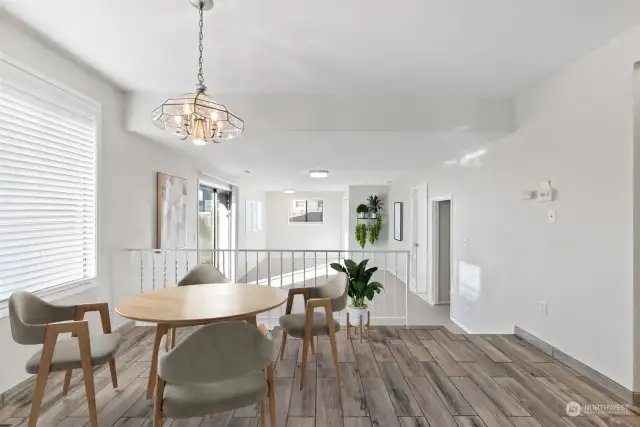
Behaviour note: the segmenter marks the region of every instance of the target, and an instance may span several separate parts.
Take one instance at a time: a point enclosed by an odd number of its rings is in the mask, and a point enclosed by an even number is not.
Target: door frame
[[[410,194],[410,221],[411,225],[410,244],[410,257],[416,257],[416,271],[411,271],[408,280],[408,286],[415,294],[425,293],[428,289],[428,244],[428,184],[429,183],[425,182],[418,185],[411,187]],[[420,260],[418,257],[418,251],[414,241],[415,232],[418,221],[414,214],[414,191],[418,192],[418,213],[423,220],[424,226],[422,229],[418,229],[418,240],[422,242],[425,252],[422,261],[424,264],[424,272],[425,288],[423,293],[421,290],[417,278],[420,267]],[[415,279],[415,289],[412,285],[412,279]],[[420,212],[421,203],[423,212]],[[410,259],[410,266],[413,264]]]
[[[230,218],[229,225],[229,245],[231,250],[235,250],[235,244],[237,237],[237,222],[235,216],[234,205],[237,194],[232,186],[227,187],[205,178],[199,177],[197,181],[196,198],[196,227],[195,242],[197,261],[198,265],[200,261],[199,220],[200,205],[199,204],[199,194],[201,187],[206,187],[213,190],[212,211],[212,228],[216,231],[217,223],[216,211],[218,200],[217,192],[220,191],[228,192],[230,195],[229,214]],[[216,233],[214,241],[212,241],[213,249],[217,249],[219,236]],[[212,252],[212,262],[215,267],[217,260],[214,252]],[[231,271],[234,271],[233,267],[230,262]]]
[[[454,256],[455,252],[454,223],[454,199],[453,195],[444,195],[446,196],[433,197],[429,199],[429,208],[431,212],[431,217],[430,232],[431,237],[430,241],[431,255],[430,260],[431,264],[430,285],[431,294],[430,297],[434,305],[441,305],[450,304],[451,296],[451,292],[454,287],[455,279]],[[450,293],[448,301],[444,302],[440,302],[439,287],[439,253],[438,249],[439,233],[439,214],[438,203],[449,200],[450,206],[450,252],[449,256],[450,264],[450,282],[449,287]]]

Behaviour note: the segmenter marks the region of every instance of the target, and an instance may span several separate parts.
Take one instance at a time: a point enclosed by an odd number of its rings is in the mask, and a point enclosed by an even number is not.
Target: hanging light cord
[[[199,65],[198,80],[199,82],[197,86],[198,91],[203,91],[207,89],[204,83],[203,68],[203,13],[204,3],[200,1],[199,16]]]

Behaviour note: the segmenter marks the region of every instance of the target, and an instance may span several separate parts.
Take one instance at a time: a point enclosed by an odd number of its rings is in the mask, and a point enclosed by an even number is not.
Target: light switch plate
[[[547,211],[547,221],[550,223],[555,223],[556,221],[556,211],[555,209],[551,209]]]

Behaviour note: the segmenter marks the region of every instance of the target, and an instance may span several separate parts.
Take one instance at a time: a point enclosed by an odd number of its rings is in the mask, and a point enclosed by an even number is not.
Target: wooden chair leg
[[[300,375],[300,390],[302,390],[304,385],[305,375],[307,364],[309,348],[310,341],[313,337],[308,337],[306,333],[303,338],[303,346],[302,361]]]
[[[85,385],[85,389],[89,414],[89,418],[91,427],[98,427],[97,413],[96,404],[94,384],[92,359],[91,358],[91,348],[88,333],[85,331],[78,333],[78,341],[82,363],[83,376]]]
[[[168,327],[166,324],[158,324],[157,326],[155,338],[153,346],[151,363],[146,396],[147,399],[151,399],[153,396],[156,383],[157,369],[157,365],[159,350],[163,336],[167,333]]]
[[[72,375],[72,370],[70,369],[65,372],[62,395],[65,396],[69,393],[70,383]]]
[[[280,360],[283,360],[287,337],[287,332],[283,330],[282,343],[281,342],[280,355]]]
[[[275,398],[274,379],[273,381],[274,375],[274,371],[273,364],[269,364],[267,368],[268,395],[269,401],[270,423],[270,427],[276,427],[276,403]]]
[[[265,400],[267,399],[263,399],[260,403],[260,427],[266,427],[266,407]]]
[[[163,423],[163,416],[162,407],[165,384],[165,381],[159,376],[157,376],[156,383],[156,387],[154,404],[153,427],[162,427]]]
[[[175,327],[171,329],[171,349],[175,348],[176,342],[176,329]]]
[[[117,374],[116,367],[115,359],[111,359],[109,362],[109,366],[113,388],[118,388]]]
[[[330,326],[330,332],[329,337],[331,345],[332,355],[336,375],[336,379],[339,386],[340,383],[340,374],[337,350],[337,346],[334,328]]]
[[[50,369],[57,335],[55,334],[46,334],[36,379],[36,384],[32,401],[31,410],[28,423],[28,427],[36,427],[43,398]]]

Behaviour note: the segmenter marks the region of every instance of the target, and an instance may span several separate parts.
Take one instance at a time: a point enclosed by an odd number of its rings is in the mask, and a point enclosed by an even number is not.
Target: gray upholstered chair
[[[347,307],[348,289],[348,277],[345,272],[340,272],[327,283],[321,286],[308,288],[290,288],[286,308],[286,314],[280,317],[279,322],[284,331],[280,351],[280,359],[282,360],[286,343],[287,335],[303,339],[303,356],[301,370],[300,390],[302,390],[306,368],[309,348],[315,353],[314,340],[315,336],[329,335],[337,381],[340,381],[335,332],[340,330],[340,324],[333,319],[333,312],[340,311]],[[305,306],[305,313],[297,314],[291,314],[295,296],[300,294],[304,296]],[[315,313],[314,308],[324,308],[324,313]]]
[[[214,283],[229,283],[229,281],[215,266],[207,264],[201,264],[189,270],[185,276],[177,283],[177,287]],[[174,348],[176,340],[176,327],[173,327],[168,330],[168,335],[166,339],[165,348],[170,344],[170,348]]]
[[[72,370],[82,368],[87,398],[91,427],[98,427],[93,376],[93,367],[109,363],[113,387],[118,388],[115,361],[115,354],[120,344],[120,335],[111,333],[111,328],[108,305],[104,303],[83,304],[70,306],[52,305],[26,291],[19,291],[12,294],[9,300],[9,309],[11,332],[15,342],[26,345],[42,345],[42,348],[27,361],[26,368],[28,373],[37,375],[35,388],[29,420],[28,427],[36,427],[49,372],[66,371],[63,387],[63,395],[68,394]],[[83,320],[85,312],[98,311],[101,318],[103,334],[89,336],[88,322]],[[72,333],[72,337],[58,339],[58,334]]]
[[[229,281],[214,265],[202,264],[193,268],[178,282],[177,286],[187,286],[211,283],[228,283]]]
[[[241,408],[260,401],[260,418],[262,427],[266,426],[265,399],[269,397],[270,426],[275,427],[275,397],[273,383],[274,368],[273,363],[277,357],[278,349],[263,326],[259,328],[242,321],[231,321],[207,325],[197,329],[180,341],[176,347],[159,357],[154,410],[153,427],[162,427],[164,416],[175,419],[182,418],[200,417]]]

